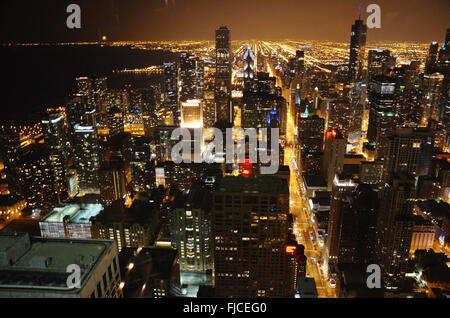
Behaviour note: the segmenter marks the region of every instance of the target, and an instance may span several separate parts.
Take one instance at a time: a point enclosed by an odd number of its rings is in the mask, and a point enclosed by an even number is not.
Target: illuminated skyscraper
[[[386,149],[386,145],[384,138],[394,132],[396,125],[397,118],[395,110],[395,91],[396,83],[395,79],[383,75],[381,76],[375,76],[372,80],[371,85],[371,89],[369,93],[369,119],[367,137],[370,143],[376,143],[376,157],[379,158],[384,157]]]
[[[164,63],[164,105],[167,110],[172,113],[173,117],[174,124],[177,125],[179,116],[178,95],[178,67],[176,63]]]
[[[367,29],[362,20],[358,19],[352,27],[351,32],[350,50],[349,67],[349,82],[357,82],[361,81],[363,73],[363,64],[365,52]]]
[[[188,128],[199,128],[203,127],[203,103],[199,100],[188,100],[180,102],[181,114],[181,127]]]
[[[118,135],[124,131],[124,120],[122,111],[117,107],[113,107],[109,109],[108,114],[108,119],[109,135],[112,136]]]
[[[180,270],[183,271],[204,273],[212,269],[211,250],[210,232],[211,210],[211,196],[209,190],[199,185],[194,185],[191,189],[185,190],[176,197],[170,219],[171,229],[172,245],[179,253]]]
[[[425,127],[431,119],[438,122],[441,118],[440,113],[440,103],[442,98],[444,78],[444,75],[437,73],[433,74],[424,74],[423,78],[422,93],[422,101],[424,105],[424,110],[422,115],[421,122]]]
[[[324,142],[325,124],[325,120],[315,115],[304,118],[300,117],[298,120],[298,140],[300,144],[301,149],[302,167],[303,171],[311,171],[320,169],[320,159],[318,163],[316,162],[319,160],[312,160],[319,157],[323,154]],[[312,167],[316,167],[315,169]]]
[[[84,126],[76,125],[74,128],[74,161],[77,172],[79,188],[83,191],[90,192],[97,192],[99,187],[98,180],[99,158],[99,149],[96,130],[91,126]]]
[[[335,175],[341,173],[344,165],[344,156],[345,156],[347,140],[338,130],[334,129],[326,132],[325,147],[322,165],[322,169],[324,178],[327,184],[329,190],[331,190],[333,185],[333,180],[335,179]]]
[[[333,191],[331,197],[329,222],[327,242],[329,249],[330,262],[339,263],[356,263],[371,264],[377,260],[373,252],[376,246],[377,212],[378,214],[378,197],[376,192],[368,185],[358,185],[348,180],[340,180],[336,177],[333,187]]]
[[[202,99],[204,95],[203,93],[204,85],[204,77],[205,67],[204,62],[201,58],[196,58],[196,93],[195,98],[200,99]]]
[[[58,201],[61,202],[66,200],[68,196],[68,155],[66,150],[67,140],[64,124],[64,119],[62,115],[56,113],[52,113],[42,119],[41,123],[42,125],[45,142],[49,148],[50,154],[50,160],[53,167],[57,185],[57,189]]]
[[[425,70],[427,74],[431,74],[435,72],[436,71],[438,54],[439,44],[436,42],[432,42],[430,45],[429,52],[426,61],[426,65]]]
[[[255,56],[250,47],[247,47],[244,53],[244,58],[243,56],[244,61],[243,65],[244,77],[244,90],[247,90],[251,84],[255,76]]]
[[[182,52],[180,56],[180,67],[179,76],[181,92],[180,93],[180,102],[195,98],[196,96],[196,83],[197,67],[196,63],[197,61],[193,54],[186,52]]]
[[[415,182],[412,176],[405,174],[393,174],[390,181],[383,194],[383,198],[381,202],[378,224],[379,247],[381,266],[383,273],[386,289],[395,289],[399,287],[400,283],[405,277],[408,267],[408,261],[414,222],[411,217],[412,213],[415,195]]]
[[[233,122],[233,110],[231,102],[232,78],[232,61],[231,30],[224,26],[216,30],[216,63],[215,86],[216,117],[216,121],[225,121],[231,123]]]
[[[43,144],[33,144],[21,149],[19,157],[19,172],[21,176],[22,186],[24,190],[24,197],[29,207],[42,210],[43,213],[48,212],[58,203],[57,192],[57,185],[53,167],[50,158],[50,153],[48,147]]]
[[[394,173],[407,173],[416,176],[423,176],[428,175],[431,167],[431,162],[433,154],[433,130],[426,128],[398,128],[393,135],[386,138],[387,147],[386,149],[384,169],[385,169],[385,181],[389,181],[390,176]]]
[[[371,80],[374,76],[376,76],[383,75],[383,71],[385,66],[386,61],[389,59],[390,55],[391,54],[389,50],[373,49],[372,49],[368,51],[368,64],[369,84]]]
[[[217,190],[213,192],[213,205],[212,237],[214,241],[213,257],[214,267],[214,282],[216,297],[293,297],[295,286],[295,282],[290,268],[293,264],[287,248],[289,242],[288,225],[289,203],[289,191],[287,181],[280,178],[266,176],[253,178],[237,177],[225,177],[220,183]]]

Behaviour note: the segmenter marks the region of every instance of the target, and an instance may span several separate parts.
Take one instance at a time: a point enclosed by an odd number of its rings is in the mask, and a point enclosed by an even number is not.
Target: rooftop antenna
[[[363,0],[360,0],[359,8],[358,15],[358,20],[360,20],[361,15],[362,1]]]

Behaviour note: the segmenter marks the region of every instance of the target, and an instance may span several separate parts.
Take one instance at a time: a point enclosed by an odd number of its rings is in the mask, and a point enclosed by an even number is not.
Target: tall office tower
[[[429,50],[428,55],[426,59],[425,73],[428,74],[432,74],[436,71],[438,54],[439,44],[436,42],[431,42]]]
[[[44,213],[48,212],[58,203],[57,192],[57,185],[52,164],[50,160],[50,153],[48,147],[43,144],[33,144],[21,149],[18,164],[24,191],[24,197],[27,202],[28,206],[34,209],[40,209]]]
[[[92,86],[92,80],[88,77],[78,77],[75,79],[76,81],[77,94],[79,94],[88,97],[88,101],[90,98]]]
[[[416,176],[424,176],[429,174],[433,152],[434,137],[432,129],[426,128],[398,128],[393,135],[387,138],[387,149],[384,166],[385,172],[385,176],[384,180],[388,181],[393,172],[406,173]]]
[[[391,54],[392,53],[388,50],[376,49],[370,49],[368,52],[368,67],[369,83],[370,83],[372,78],[375,76],[383,75],[383,69],[384,71],[386,61],[390,58]]]
[[[135,248],[144,247],[152,247],[154,243],[160,228],[160,210],[159,203],[150,203],[148,197],[142,197],[138,195],[135,198],[131,206],[125,204],[125,200],[119,200],[108,206],[91,220],[92,237],[98,239],[111,239],[117,242],[119,251],[125,247],[131,247]]]
[[[433,74],[424,74],[423,78],[422,91],[422,101],[424,105],[424,110],[422,115],[421,122],[422,126],[426,126],[431,119],[438,122],[441,118],[440,113],[440,103],[442,98],[444,78],[444,75],[437,73]]]
[[[99,148],[96,130],[91,126],[85,126],[75,125],[74,130],[74,144],[73,142],[74,163],[77,171],[78,183],[80,190],[87,192],[97,192],[99,184],[98,183],[99,155]]]
[[[410,65],[401,65],[401,67],[395,69],[396,86],[395,97],[395,101],[398,117],[398,125],[409,126],[419,126],[421,123],[423,113],[422,96],[423,96],[421,88],[423,81],[420,76],[420,61],[411,61]]]
[[[123,162],[111,161],[113,162],[103,162],[100,167],[98,172],[98,176],[100,193],[100,199],[102,204],[106,205],[110,205],[115,201],[123,198],[126,193],[127,195],[127,179],[126,175],[127,171]]]
[[[21,145],[20,127],[13,124],[6,123],[0,125],[0,157],[3,162],[9,192],[14,196],[24,197],[24,191],[18,164]]]
[[[203,104],[201,100],[187,100],[180,102],[181,116],[181,127],[188,128],[203,128]]]
[[[304,51],[300,50],[298,50],[296,51],[295,64],[295,72],[297,76],[301,76],[304,74],[305,70],[304,55]]]
[[[108,120],[109,134],[111,137],[119,134],[123,132],[124,132],[124,120],[122,111],[117,107],[113,107],[109,109],[108,114]]]
[[[328,190],[329,191],[332,189],[333,183],[334,178],[335,180],[335,175],[341,173],[344,165],[344,160],[346,149],[347,139],[337,130],[333,129],[326,132],[325,144],[325,148],[324,153],[322,164],[322,170],[324,178],[327,184]]]
[[[377,220],[378,206],[378,195],[369,185],[358,185],[354,184],[350,181],[340,180],[336,177],[331,198],[328,235],[327,239],[327,243],[330,247],[329,252],[330,261],[336,263],[357,263],[370,264],[376,262],[377,260],[373,252],[376,247]]]
[[[216,297],[293,297],[295,286],[295,282],[290,277],[292,263],[286,249],[289,243],[288,226],[289,202],[289,189],[286,179],[267,176],[253,178],[237,177],[227,177],[221,180],[217,189],[213,193],[213,210],[211,236],[214,240],[213,258],[214,268],[213,275]]]
[[[244,60],[243,64],[244,80],[244,90],[248,90],[250,86],[251,88],[252,82],[255,77],[255,56],[253,52],[250,47],[247,47],[244,53],[243,60]]]
[[[64,119],[62,115],[58,113],[51,113],[43,118],[41,122],[43,130],[44,139],[50,151],[50,160],[53,168],[57,186],[58,201],[61,202],[65,201],[68,197],[68,154],[66,148],[68,140],[66,134],[64,124]]]
[[[245,128],[268,128],[268,119],[270,116],[271,111],[277,111],[279,116],[280,128],[280,135],[284,135],[286,128],[287,110],[286,105],[286,101],[282,96],[280,88],[276,86],[276,77],[269,77],[269,73],[262,72],[258,72],[256,78],[248,85],[243,97],[243,105],[241,117],[241,126]]]
[[[231,30],[224,26],[223,26],[216,30],[216,62],[215,85],[216,119],[216,121],[225,121],[231,123],[233,122],[233,110],[231,102],[232,78],[232,63],[233,59],[232,55],[231,36]]]
[[[379,211],[378,227],[380,263],[383,273],[385,286],[388,290],[398,288],[399,284],[404,278],[407,271],[408,260],[414,222],[411,217],[415,195],[415,181],[413,177],[406,174],[401,173],[399,174],[393,174],[391,180],[384,191]]]
[[[180,102],[195,98],[196,96],[196,75],[197,71],[196,66],[196,59],[194,55],[190,53],[186,52],[182,52],[180,55],[180,68],[179,72],[180,88],[181,89],[180,94]]]
[[[178,125],[179,112],[178,80],[179,76],[178,75],[178,67],[176,63],[164,63],[164,105],[167,110],[172,114],[173,118],[173,124]]]
[[[441,101],[441,108],[442,118],[444,119],[444,123],[446,127],[450,126],[450,27],[446,33],[446,37],[442,47],[439,52],[437,70],[440,73],[444,75],[443,89],[443,93]]]
[[[313,167],[320,167],[320,161],[316,165],[312,162],[314,158],[319,158],[323,153],[324,144],[325,124],[325,120],[315,115],[304,118],[300,117],[298,120],[298,141],[300,145],[301,149],[301,153],[302,171],[309,171],[318,170]]]
[[[0,284],[0,298],[38,298],[42,297],[51,298],[122,298],[121,277],[119,267],[117,245],[114,241],[52,238],[31,237],[26,233],[0,233],[0,246],[6,246],[0,252],[0,280],[5,283]],[[68,288],[68,281],[70,273],[65,273],[67,267],[74,264],[79,265],[81,277],[80,285],[73,288]]]
[[[363,68],[365,52],[367,29],[362,20],[358,19],[352,26],[351,33],[350,49],[349,66],[349,82],[361,82],[363,75]]]
[[[86,125],[86,115],[85,115],[87,108],[87,98],[83,95],[76,95],[71,99],[70,99],[66,105],[66,109],[67,123],[69,127],[69,131],[72,137],[75,125]]]
[[[396,128],[397,116],[395,110],[395,90],[396,84],[395,80],[389,77],[383,75],[381,76],[376,76],[372,79],[371,88],[369,95],[369,119],[367,137],[369,142],[376,143],[376,157],[379,158],[384,157],[386,149],[386,145],[384,141],[384,138],[390,135]]]
[[[211,209],[211,197],[210,190],[203,187],[198,183],[190,189],[184,191],[178,195],[174,202],[170,217],[170,223],[172,243],[172,247],[178,250],[179,255],[180,271],[204,273],[212,269],[210,233]]]
[[[196,64],[196,91],[195,98],[198,99],[202,99],[204,96],[204,92],[203,94],[204,88],[204,84],[205,68],[205,64],[203,60],[198,57],[197,57],[195,62]]]
[[[135,113],[141,114],[144,127],[144,134],[149,137],[152,133],[152,131],[155,127],[159,125],[160,117],[159,119],[157,115],[161,108],[161,93],[159,85],[151,85],[150,87],[141,89],[139,90],[141,95],[141,101],[138,107],[139,113],[136,109],[134,112]]]
[[[154,188],[155,180],[155,161],[156,155],[154,155],[154,151],[155,143],[149,137],[139,137],[132,140],[130,146],[130,151],[131,155],[130,164],[132,183],[133,191],[140,192],[147,191]]]

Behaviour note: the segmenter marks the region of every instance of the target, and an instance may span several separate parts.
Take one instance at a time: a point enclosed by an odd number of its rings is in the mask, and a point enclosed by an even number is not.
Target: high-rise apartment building
[[[98,170],[100,165],[99,158],[99,148],[96,131],[95,127],[75,125],[74,130],[74,140],[73,145],[74,161],[75,167],[77,171],[78,183],[80,190],[88,192],[97,192],[99,187],[98,180]]]
[[[41,120],[45,143],[47,144],[50,154],[50,160],[53,168],[57,186],[57,193],[59,202],[65,201],[68,197],[68,160],[67,145],[68,139],[66,135],[64,124],[64,119],[62,115],[57,113],[52,113]]]
[[[367,28],[362,20],[358,19],[352,26],[351,31],[350,51],[349,66],[349,82],[358,82],[362,80],[365,51],[366,40],[367,32]]]
[[[224,26],[223,26],[216,30],[216,62],[215,85],[216,119],[216,121],[225,121],[231,123],[233,122],[233,110],[231,102],[232,78],[232,63],[233,59],[232,55],[231,36],[231,30]]]
[[[291,272],[288,267],[293,265],[286,250],[288,241],[289,188],[286,180],[274,177],[265,176],[256,178],[234,177],[227,177],[222,179],[213,195],[212,237],[214,241],[213,260],[214,264],[213,279],[217,297],[292,297],[295,289],[295,282],[289,279]]]
[[[325,143],[325,147],[323,159],[322,164],[322,169],[323,175],[328,187],[329,191],[331,191],[336,174],[341,174],[344,164],[344,159],[346,151],[347,139],[337,130],[333,129],[326,132]]]

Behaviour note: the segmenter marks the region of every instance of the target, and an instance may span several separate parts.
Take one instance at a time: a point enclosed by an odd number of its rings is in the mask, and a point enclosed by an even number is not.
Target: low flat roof
[[[9,289],[14,288],[55,290],[71,292],[76,292],[80,289],[71,289],[67,288],[66,280],[69,273],[66,272],[67,266],[71,264],[76,264],[80,265],[82,278],[81,286],[82,288],[99,262],[115,243],[110,240],[63,239],[31,237],[31,246],[14,264],[0,267],[0,289]],[[16,238],[12,232],[8,235],[0,235],[0,246],[9,246]]]
[[[70,204],[66,204],[62,206],[56,208],[48,215],[41,220],[41,222],[56,223],[62,223],[65,216],[69,216],[71,223],[88,223],[90,218],[99,214],[103,210],[103,206],[100,204],[83,204],[74,203]]]

